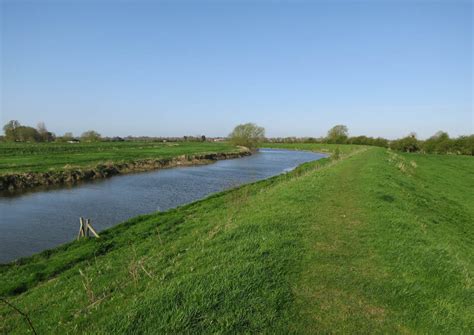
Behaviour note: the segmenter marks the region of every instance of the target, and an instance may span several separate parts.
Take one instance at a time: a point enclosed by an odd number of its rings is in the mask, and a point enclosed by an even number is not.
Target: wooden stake
[[[84,218],[80,217],[80,226],[78,236],[77,238],[78,240],[82,237],[84,237],[84,224],[83,219]]]
[[[78,240],[82,237],[87,238],[91,236],[91,232],[96,238],[99,238],[99,235],[92,226],[90,222],[92,221],[89,219],[85,219],[82,217],[80,217],[80,226],[78,236],[77,238]]]
[[[97,238],[99,238],[99,235],[95,230],[90,223],[91,222],[90,219],[87,219],[87,221],[88,233],[89,231]]]
[[[89,219],[86,219],[85,224],[85,237],[88,238],[90,236],[89,231]]]

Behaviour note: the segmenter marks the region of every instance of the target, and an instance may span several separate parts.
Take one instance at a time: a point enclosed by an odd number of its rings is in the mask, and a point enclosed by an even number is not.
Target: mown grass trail
[[[474,329],[473,305],[474,241],[474,162],[471,157],[403,155],[376,148],[345,147],[346,157],[338,161],[326,160],[305,164],[291,173],[213,196],[205,200],[167,212],[135,218],[104,233],[101,239],[70,244],[0,269],[0,293],[28,313],[39,333],[256,333],[467,333]],[[0,331],[8,333],[25,333],[29,329],[21,317],[5,306],[0,306]]]
[[[108,142],[86,143],[14,143],[2,142],[0,146],[0,174],[27,172],[38,172],[61,171],[65,169],[93,167],[101,163],[125,163],[137,160],[152,159],[162,159],[185,155],[208,153],[215,153],[237,151],[235,147],[227,143],[201,142],[171,142],[167,143],[155,142]]]

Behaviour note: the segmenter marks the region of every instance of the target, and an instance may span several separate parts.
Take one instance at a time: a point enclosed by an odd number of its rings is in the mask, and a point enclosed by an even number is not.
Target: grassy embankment
[[[99,142],[82,144],[38,143],[33,144],[17,143],[0,143],[0,190],[14,190],[31,188],[38,186],[60,184],[73,184],[86,180],[106,178],[118,174],[151,170],[176,166],[208,163],[220,159],[234,158],[243,154],[241,149],[226,143],[194,142],[161,143],[143,142]]]
[[[234,333],[238,332],[289,333],[356,333],[379,332],[422,333],[469,333],[474,329],[473,288],[474,261],[474,159],[461,156],[427,156],[392,153],[384,149],[341,146],[341,153],[350,154],[337,161],[329,159],[305,164],[291,173],[229,191],[171,211],[138,217],[103,233],[101,239],[76,242],[0,268],[0,294],[27,313],[39,333]],[[24,333],[29,329],[23,318],[8,307],[0,306],[0,333]]]

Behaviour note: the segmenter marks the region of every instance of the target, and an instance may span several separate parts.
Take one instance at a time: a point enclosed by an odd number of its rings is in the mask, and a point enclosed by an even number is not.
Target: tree
[[[327,134],[327,141],[328,143],[332,143],[341,144],[346,142],[348,138],[348,127],[344,125],[336,125],[329,130]]]
[[[420,150],[420,144],[416,137],[416,133],[409,133],[411,134],[405,137],[391,142],[390,147],[391,148],[395,150],[406,152],[416,152]]]
[[[66,141],[69,141],[74,139],[72,132],[67,132],[63,135],[63,139]]]
[[[264,139],[265,135],[265,129],[262,127],[260,127],[253,123],[247,123],[245,124],[241,124],[235,127],[231,134],[229,136],[230,141],[235,145],[245,146],[250,149],[255,149],[259,142],[260,142]]]
[[[449,152],[453,150],[453,141],[450,140],[448,133],[441,131],[437,131],[433,136],[426,140],[423,144],[423,150],[427,153],[433,153],[444,154]]]
[[[48,131],[46,127],[44,122],[39,122],[37,125],[37,129],[40,135],[47,133]]]
[[[388,140],[383,138],[377,137],[379,138],[375,138],[364,136],[359,136],[355,137],[351,137],[346,140],[347,145],[348,144],[367,145],[383,147],[388,147]]]
[[[51,132],[48,131],[46,127],[44,122],[39,122],[37,125],[37,130],[39,134],[40,138],[41,141],[45,142],[49,142],[54,140],[55,139],[55,135]]]
[[[469,135],[471,136],[461,136],[453,140],[453,151],[459,154],[468,155],[473,155],[474,157],[474,135]]]
[[[27,126],[20,126],[15,129],[15,141],[24,142],[37,142],[41,140],[40,134],[38,132],[35,128]]]
[[[101,135],[97,132],[93,130],[90,130],[85,132],[81,135],[81,139],[86,142],[93,142],[100,141],[101,137]]]
[[[379,137],[378,137],[376,138],[375,138],[372,145],[382,147],[388,148],[389,144],[389,141],[387,139]]]
[[[5,132],[9,130],[14,130],[20,126],[21,126],[20,122],[16,120],[12,120],[5,124],[3,128],[3,129]]]
[[[10,120],[3,128],[5,135],[5,139],[9,141],[28,142],[36,142],[41,140],[40,135],[36,129],[28,126],[23,126],[16,120]]]
[[[3,128],[5,135],[5,139],[8,141],[15,141],[17,140],[17,136],[16,132],[17,128],[21,126],[20,122],[16,120],[12,120],[5,124]]]
[[[62,142],[66,142],[70,141],[74,139],[73,134],[71,132],[67,132],[62,136],[60,136],[56,138],[57,141]]]

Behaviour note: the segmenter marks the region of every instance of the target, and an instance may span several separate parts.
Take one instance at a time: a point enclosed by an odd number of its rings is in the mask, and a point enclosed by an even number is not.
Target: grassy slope
[[[45,172],[53,170],[62,170],[66,167],[93,167],[100,163],[107,162],[126,162],[151,158],[155,159],[168,158],[181,155],[190,154],[226,152],[235,151],[235,147],[227,143],[193,142],[162,143],[152,142],[107,142],[74,144],[66,143],[0,143],[0,174],[24,172]]]
[[[354,151],[354,150],[358,150],[366,146],[361,146],[333,144],[306,143],[262,143],[260,147],[271,148],[277,148],[288,149],[301,150],[314,151],[326,153],[331,153],[337,148],[341,154],[347,154]]]
[[[9,300],[28,312],[39,333],[145,333],[248,332],[287,333],[342,332],[467,333],[474,328],[473,307],[474,241],[474,160],[470,157],[402,155],[374,147],[336,162],[328,160],[306,164],[290,174],[221,194],[172,211],[135,218],[104,233],[101,239],[73,243],[13,265],[0,267],[0,294],[10,295]],[[5,306],[0,306],[0,332],[24,333],[27,327],[23,319]]]

